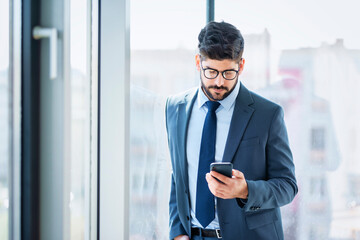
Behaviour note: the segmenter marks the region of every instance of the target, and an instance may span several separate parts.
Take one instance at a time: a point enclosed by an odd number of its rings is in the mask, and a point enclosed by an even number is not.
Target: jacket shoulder
[[[167,101],[167,106],[172,106],[177,105],[185,101],[186,97],[190,95],[192,95],[196,92],[198,88],[197,87],[193,87],[195,88],[192,88],[174,95],[168,96]]]
[[[168,97],[166,103],[165,112],[166,118],[166,122],[167,130],[169,126],[169,122],[171,122],[176,118],[177,114],[177,110],[179,105],[187,102],[191,100],[188,98],[192,98],[196,92],[198,88],[193,88],[182,92]]]
[[[193,88],[189,89],[185,91],[178,93],[177,94],[168,96],[167,101],[169,103],[175,104],[183,102],[188,95],[191,95],[196,92],[197,88]]]

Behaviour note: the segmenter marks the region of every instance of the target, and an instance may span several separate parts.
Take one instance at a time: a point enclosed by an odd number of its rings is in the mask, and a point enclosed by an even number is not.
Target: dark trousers
[[[218,238],[212,238],[197,236],[192,236],[191,240],[218,240]]]

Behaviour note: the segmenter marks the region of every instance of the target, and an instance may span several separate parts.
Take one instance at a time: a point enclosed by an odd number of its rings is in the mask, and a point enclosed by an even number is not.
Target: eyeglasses
[[[230,69],[232,70],[219,71],[215,69],[210,68],[206,68],[204,69],[202,65],[202,62],[200,62],[201,67],[204,73],[204,76],[209,79],[214,79],[221,73],[224,79],[229,80],[234,80],[237,76],[239,71]]]

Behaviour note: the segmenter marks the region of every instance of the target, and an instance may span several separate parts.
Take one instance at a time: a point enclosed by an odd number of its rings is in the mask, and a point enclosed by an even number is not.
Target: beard
[[[219,87],[215,85],[212,85],[206,86],[203,81],[201,76],[200,75],[201,83],[201,87],[206,96],[211,100],[216,101],[220,101],[224,99],[231,94],[231,93],[235,88],[237,84],[238,80],[238,76],[235,81],[236,81],[232,88],[230,90],[228,87],[222,86]],[[222,89],[226,91],[222,96],[215,94],[217,93],[213,94],[210,91],[211,88],[216,89]],[[227,81],[226,79],[225,81]]]

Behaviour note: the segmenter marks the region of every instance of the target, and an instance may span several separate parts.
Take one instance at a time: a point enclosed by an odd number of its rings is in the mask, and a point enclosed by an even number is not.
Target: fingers
[[[209,173],[206,174],[206,179],[209,185],[216,187],[218,187],[221,183],[216,180],[216,179]]]
[[[210,173],[211,175],[219,180],[225,184],[228,184],[230,179],[232,179],[219,173],[215,171],[211,171]]]
[[[216,188],[217,187],[213,186],[217,184],[215,179],[208,173],[206,174],[206,178],[210,192],[214,195],[216,196],[215,190]]]
[[[221,183],[214,178],[210,173],[207,173],[206,175],[206,179],[208,183],[208,188],[209,186],[210,191],[214,196],[225,199],[230,198],[229,196],[229,192],[230,190],[228,186],[228,185]]]
[[[211,171],[210,174],[214,177],[215,177],[219,180],[226,184],[228,184],[231,178],[230,178],[219,173],[215,171]],[[244,174],[242,172],[235,169],[233,169],[232,172],[233,177],[244,179],[245,179]]]
[[[243,173],[237,170],[233,169],[232,172],[232,173],[234,177],[244,179],[245,178]]]
[[[190,239],[189,236],[185,235],[180,235],[176,237],[175,236],[174,240],[189,240]]]
[[[207,173],[206,175],[206,179],[208,183],[209,188],[213,195],[219,197],[219,195],[223,190],[223,188],[225,185],[216,180],[210,173]]]
[[[221,174],[214,171],[210,171],[212,172],[206,174],[206,179],[210,190],[213,195],[224,199],[229,199],[241,196],[242,199],[245,196],[247,196],[247,187],[245,178],[243,173],[237,170],[233,170],[233,177],[229,178]],[[220,180],[221,182],[217,181]]]

